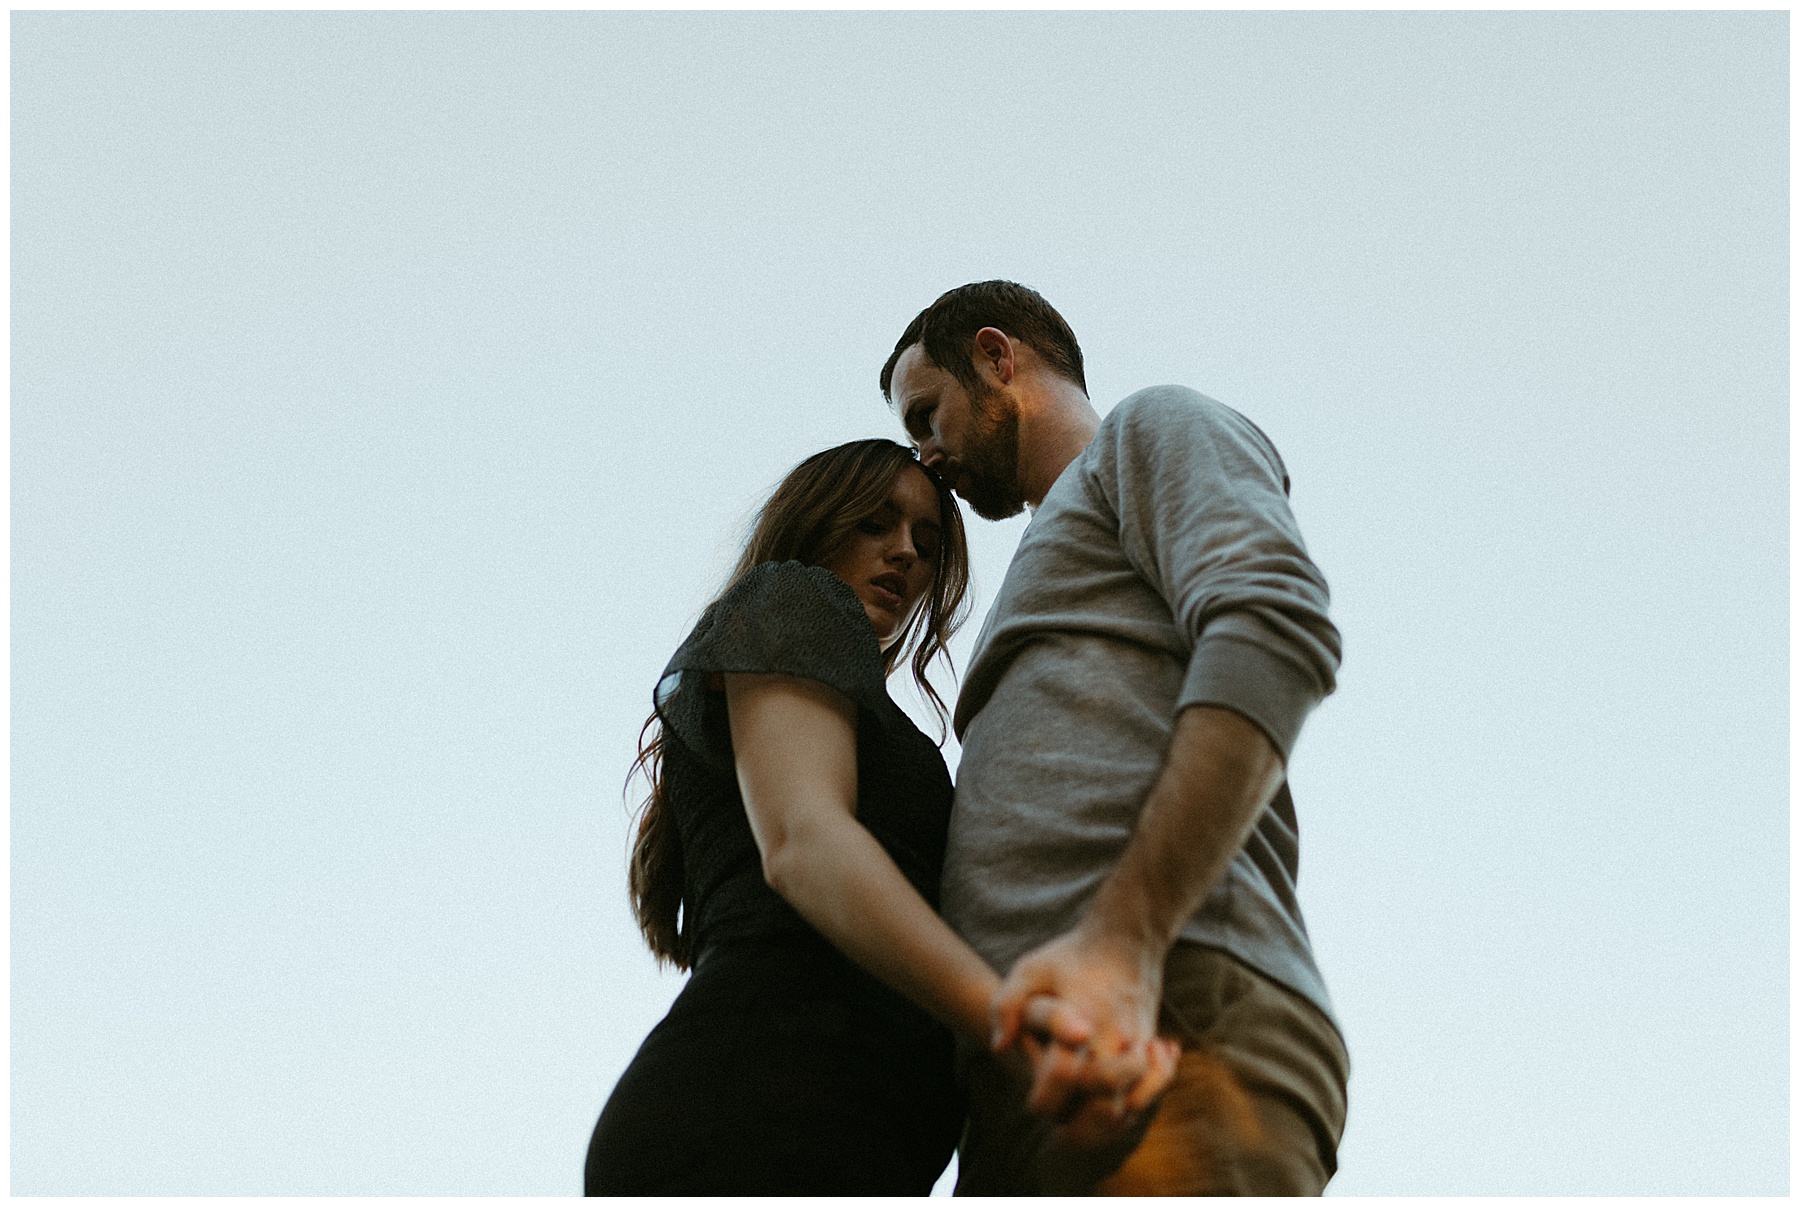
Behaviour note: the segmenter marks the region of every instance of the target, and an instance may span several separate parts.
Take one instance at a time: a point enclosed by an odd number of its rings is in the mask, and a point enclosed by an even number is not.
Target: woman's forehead
[[[908,466],[896,479],[889,493],[889,503],[916,519],[923,519],[936,523],[942,518],[938,491],[919,466]]]

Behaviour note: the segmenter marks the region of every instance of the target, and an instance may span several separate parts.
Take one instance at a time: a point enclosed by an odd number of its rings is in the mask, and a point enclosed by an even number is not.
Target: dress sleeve
[[[664,670],[655,691],[655,707],[663,725],[719,774],[733,774],[733,753],[723,692],[708,691],[709,676],[720,673],[785,674],[816,680],[845,694],[862,710],[881,719],[892,706],[886,691],[881,651],[872,624],[852,589],[829,570],[792,561],[757,565],[706,612]]]

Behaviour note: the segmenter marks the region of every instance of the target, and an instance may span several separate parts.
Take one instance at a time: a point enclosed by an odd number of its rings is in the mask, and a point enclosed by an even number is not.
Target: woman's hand
[[[1153,1034],[1137,1043],[1121,1043],[1116,1036],[1102,1035],[1087,1014],[1065,999],[1041,992],[1017,998],[1020,970],[1017,965],[992,1006],[995,1023],[994,1046],[1021,1081],[1029,1084],[1026,1109],[1057,1120],[1051,1142],[1068,1150],[1100,1149],[1137,1125],[1143,1112],[1155,1103],[1173,1079],[1181,1049],[1177,1041]],[[1016,1017],[1016,1028],[1008,1032],[1004,1018]]]

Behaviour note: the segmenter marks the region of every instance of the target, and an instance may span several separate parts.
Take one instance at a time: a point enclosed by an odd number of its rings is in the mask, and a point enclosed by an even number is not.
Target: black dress
[[[927,1194],[949,1160],[961,1127],[962,1103],[952,1070],[952,1039],[948,1030],[843,956],[766,885],[738,787],[723,692],[709,688],[708,676],[722,672],[792,674],[825,682],[857,704],[858,818],[935,909],[953,786],[939,750],[889,698],[875,633],[855,592],[828,570],[788,562],[759,565],[706,613],[665,670],[655,696],[664,734],[663,785],[681,839],[685,909],[695,935],[696,971],[621,1077],[598,1121],[586,1160],[587,1195]]]

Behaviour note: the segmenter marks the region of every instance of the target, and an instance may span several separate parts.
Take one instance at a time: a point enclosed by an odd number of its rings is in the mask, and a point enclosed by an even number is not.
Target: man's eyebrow
[[[931,399],[925,394],[921,393],[907,396],[901,400],[900,409],[903,425],[911,430],[919,410],[928,405]]]

